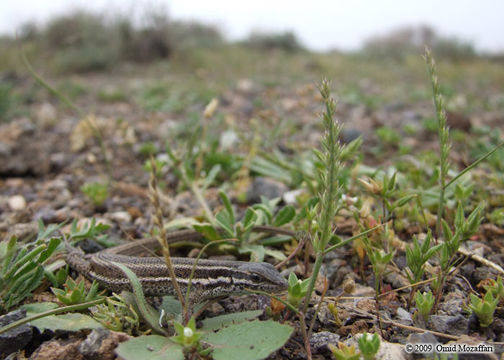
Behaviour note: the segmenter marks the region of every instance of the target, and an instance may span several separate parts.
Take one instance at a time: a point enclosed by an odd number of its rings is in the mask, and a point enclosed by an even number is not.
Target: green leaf
[[[220,328],[223,328],[230,325],[240,323],[254,319],[260,316],[264,312],[261,310],[253,310],[251,311],[247,311],[229,314],[218,316],[212,318],[208,318],[202,321],[202,326],[201,330],[206,331],[213,331]]]
[[[201,339],[215,346],[212,355],[215,360],[224,360],[235,359],[248,360],[263,359],[276,350],[282,347],[291,335],[294,329],[287,325],[283,325],[270,320],[266,321],[258,321],[244,322],[230,326],[215,332],[208,332]]]
[[[292,271],[289,275],[288,282],[289,287],[293,287],[298,281],[298,279],[295,273],[293,272]]]
[[[173,296],[164,296],[162,299],[162,303],[159,309],[159,310],[164,309],[165,313],[170,315],[175,318],[181,314],[182,314],[182,307],[180,302]]]
[[[126,360],[136,360],[140,359],[145,360],[184,360],[183,349],[181,345],[177,344],[165,337],[156,335],[152,335],[148,336],[142,336],[134,338],[120,344],[115,350],[118,356]]]
[[[247,244],[245,245],[244,245],[238,249],[240,254],[244,254],[249,253],[251,254],[251,261],[256,262],[261,262],[264,260],[265,250],[264,246],[260,245],[251,244]]]
[[[276,245],[291,241],[292,237],[293,236],[285,235],[276,235],[274,236],[268,237],[260,240],[260,244],[265,246],[269,246]]]
[[[410,201],[416,197],[418,196],[415,194],[411,195],[409,195],[402,197],[394,202],[392,206],[394,209],[397,208],[401,207],[405,205]]]
[[[289,205],[281,209],[275,217],[274,222],[273,220],[273,225],[278,227],[288,223],[295,217],[295,210],[293,206]]]
[[[233,237],[235,236],[234,229],[234,221],[231,220],[232,218],[226,209],[222,210],[218,213],[217,214],[215,218],[218,224],[223,228],[226,233],[227,237]]]
[[[159,316],[157,312],[146,302],[142,287],[135,273],[130,269],[126,266],[120,263],[116,262],[111,262],[116,266],[122,270],[129,279],[135,295],[136,303],[142,315],[152,328],[154,330],[162,334],[166,334],[165,330],[159,326],[158,322]]]
[[[83,314],[77,313],[67,313],[69,314],[55,315],[49,316],[39,319],[32,321],[31,324],[36,327],[42,332],[47,329],[54,331],[56,330],[75,331],[79,331],[85,329],[93,329],[102,328],[103,326],[98,322],[89,316]]]
[[[193,228],[200,233],[206,238],[211,241],[212,241],[220,239],[220,236],[213,226],[209,224],[195,224],[194,223]]]
[[[286,256],[282,251],[269,248],[264,248],[264,254],[272,257],[277,260],[282,261],[286,259]]]
[[[229,216],[230,223],[233,224],[236,222],[235,217],[233,209],[230,201],[226,194],[222,191],[219,191],[219,195]]]
[[[46,329],[53,331],[57,330],[78,331],[85,329],[94,329],[103,327],[100,324],[89,316],[77,313],[68,313],[70,314],[57,315],[53,315],[31,321],[30,324],[38,328],[42,332]],[[58,308],[57,303],[47,302],[37,303],[27,304],[22,306],[27,312],[27,316],[30,316]]]
[[[246,212],[243,219],[243,231],[246,232],[250,230],[256,223],[258,216],[256,212],[250,207],[246,210]]]
[[[259,214],[263,213],[266,217],[267,221],[267,224],[270,224],[272,221],[272,217],[273,217],[272,213],[268,207],[266,205],[262,204],[255,204],[251,207],[255,210],[259,210],[260,211]]]
[[[453,234],[447,222],[443,219],[441,219],[441,222],[443,231],[444,241],[447,242],[451,241],[453,237]]]

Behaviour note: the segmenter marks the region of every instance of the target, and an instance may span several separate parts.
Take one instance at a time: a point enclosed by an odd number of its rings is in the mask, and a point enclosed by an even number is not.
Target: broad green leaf
[[[223,228],[226,233],[226,236],[230,237],[234,237],[234,229],[233,231],[234,226],[234,222],[232,220],[231,222],[231,217],[228,212],[226,209],[222,210],[218,213],[217,214],[215,218],[218,224]]]
[[[201,330],[206,331],[211,331],[231,325],[236,324],[254,319],[260,316],[264,312],[261,310],[251,310],[253,311],[248,311],[228,314],[206,319],[202,321],[202,326]]]
[[[159,309],[160,310],[164,310],[166,314],[170,317],[176,317],[182,314],[182,307],[179,301],[175,297],[171,296],[164,296],[162,299],[162,303]]]
[[[291,335],[294,329],[287,325],[283,325],[270,320],[266,321],[256,321],[244,322],[230,326],[220,330],[206,333],[201,339],[211,344],[214,348],[212,355],[215,360],[227,360],[231,359],[250,360],[263,359],[284,345]]]
[[[251,244],[247,244],[245,245],[244,245],[238,249],[240,254],[244,254],[249,253],[251,254],[251,261],[256,262],[261,262],[264,260],[265,250],[264,246],[260,245]]]
[[[273,223],[273,225],[278,227],[290,222],[294,217],[295,215],[295,210],[293,206],[289,205],[281,209],[275,217]]]
[[[26,309],[27,313],[27,315],[30,315],[44,312],[50,310],[58,308],[58,304],[51,302],[43,302],[39,303],[32,303],[23,305],[20,307]]]
[[[263,248],[265,249],[264,251],[265,255],[268,255],[280,261],[282,261],[286,259],[286,256],[282,251],[268,248]]]
[[[194,223],[193,228],[200,233],[206,238],[211,241],[212,241],[220,239],[220,236],[213,226],[209,224],[195,224]]]
[[[85,329],[93,329],[102,328],[103,326],[98,322],[89,316],[83,314],[77,313],[70,313],[66,314],[58,315],[53,315],[38,319],[31,322],[30,324],[38,328],[40,332],[42,332],[47,329],[53,331],[58,330],[75,331],[79,331]]]
[[[181,345],[177,344],[165,337],[156,335],[152,335],[148,336],[142,336],[134,338],[122,343],[115,349],[118,356],[126,360],[136,360],[140,359],[145,360],[184,360],[183,349]]]
[[[260,240],[260,244],[266,246],[268,246],[280,244],[290,241],[292,238],[292,236],[286,235],[276,235],[274,236],[268,237]]]
[[[269,224],[272,222],[272,218],[273,216],[270,210],[266,205],[262,204],[255,204],[251,207],[255,210],[258,210],[258,214],[263,214],[266,218],[266,223]]]

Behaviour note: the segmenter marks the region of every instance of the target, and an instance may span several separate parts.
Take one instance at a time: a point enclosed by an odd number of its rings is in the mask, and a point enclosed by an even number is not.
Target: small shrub
[[[305,48],[299,41],[294,33],[290,31],[288,31],[281,33],[266,33],[254,32],[244,41],[244,45],[261,50],[266,51],[277,49],[292,53],[301,51]]]

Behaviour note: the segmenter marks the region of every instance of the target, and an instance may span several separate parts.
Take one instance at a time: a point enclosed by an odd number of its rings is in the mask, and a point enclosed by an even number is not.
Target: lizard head
[[[258,263],[249,262],[239,266],[238,270],[247,274],[246,279],[242,279],[244,287],[254,290],[260,290],[270,292],[281,292],[287,289],[288,283],[280,274],[274,266],[266,262]]]

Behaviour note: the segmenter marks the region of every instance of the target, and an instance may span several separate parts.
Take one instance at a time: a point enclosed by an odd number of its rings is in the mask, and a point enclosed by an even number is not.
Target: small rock
[[[0,156],[3,157],[7,157],[11,155],[12,151],[12,146],[5,142],[1,141],[0,142]]]
[[[336,347],[340,337],[340,336],[331,332],[323,331],[313,334],[310,340],[310,344],[313,352],[316,353],[327,354],[331,354],[327,344],[332,344]]]
[[[33,220],[41,220],[45,223],[50,223],[55,222],[57,215],[55,210],[48,207],[44,207],[40,209],[34,214]]]
[[[42,124],[44,126],[52,125],[55,121],[57,116],[56,112],[56,108],[51,104],[47,102],[42,103],[36,112],[37,122],[38,123]]]
[[[429,317],[428,324],[428,328],[441,333],[445,333],[458,336],[467,333],[468,325],[468,319],[460,314],[454,316],[440,315],[432,315]]]
[[[13,195],[15,196],[11,196],[8,201],[9,207],[14,211],[20,211],[26,208],[26,201],[22,195]]]
[[[399,320],[404,324],[408,325],[412,324],[412,317],[410,313],[406,310],[401,307],[400,306],[397,310],[397,314],[398,320]]]
[[[288,191],[287,186],[282,183],[268,178],[262,177],[256,177],[253,182],[251,186],[247,192],[247,201],[251,203],[260,202],[261,196],[271,199],[282,197],[284,193]]]
[[[421,343],[422,344],[431,344],[434,345],[434,346],[440,342],[437,339],[432,333],[428,332],[423,332],[425,333],[414,333],[408,336],[406,343],[417,344]]]
[[[354,140],[363,135],[359,130],[350,128],[343,128],[340,136],[342,143],[347,144]]]
[[[481,266],[476,268],[472,275],[474,275],[472,277],[473,283],[477,284],[484,280],[495,277],[489,268]]]
[[[454,315],[460,314],[460,310],[465,306],[464,304],[466,300],[466,294],[459,290],[454,291],[450,291],[445,297],[443,302],[439,305],[439,310],[443,312],[447,315],[456,316]]]
[[[287,204],[295,204],[297,203],[297,199],[300,195],[304,193],[304,190],[300,189],[295,190],[289,191],[288,191],[283,194],[283,201]]]
[[[131,222],[131,215],[126,211],[120,211],[112,213],[111,212],[110,217],[111,219],[117,222],[123,223],[127,223]]]
[[[32,327],[27,324],[24,324],[0,335],[0,358],[3,358],[7,355],[17,351],[25,347],[32,339]],[[26,317],[26,309],[18,309],[0,317],[0,328],[13,322],[22,319]]]
[[[253,91],[255,87],[254,82],[253,84],[252,80],[244,78],[239,80],[238,81],[236,85],[238,91],[245,93],[248,93]]]
[[[78,351],[78,343],[82,340],[76,339],[66,340],[54,340],[45,342],[31,355],[30,360],[44,360],[65,359],[80,360],[84,360],[84,357]]]
[[[401,288],[410,285],[410,283],[407,278],[401,274],[397,272],[390,272],[384,276],[384,281],[387,283],[391,284],[393,288]]]
[[[110,331],[102,328],[98,328],[93,330],[87,337],[78,347],[79,352],[84,356],[91,358],[97,358],[99,355],[99,350],[102,344],[103,340],[109,336]]]

